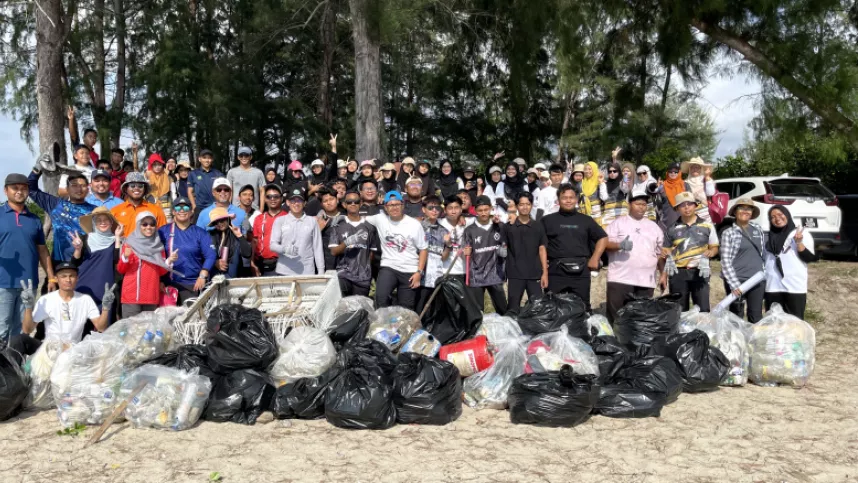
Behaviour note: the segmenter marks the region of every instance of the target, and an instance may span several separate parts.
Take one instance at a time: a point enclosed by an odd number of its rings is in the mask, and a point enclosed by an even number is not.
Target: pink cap
[[[289,164],[288,169],[288,170],[293,171],[298,171],[303,169],[303,166],[299,161],[295,160]]]
[[[374,160],[365,160],[360,163],[361,168],[362,167],[367,166],[375,167],[375,163]]]

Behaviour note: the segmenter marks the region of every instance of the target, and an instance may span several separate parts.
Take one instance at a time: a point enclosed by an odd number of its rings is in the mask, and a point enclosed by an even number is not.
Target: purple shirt
[[[628,235],[634,246],[630,252],[609,252],[608,281],[641,287],[655,288],[657,284],[657,267],[663,241],[663,233],[657,224],[645,217],[641,220],[636,220],[630,216],[621,216],[611,223],[606,229],[610,242],[621,243]]]

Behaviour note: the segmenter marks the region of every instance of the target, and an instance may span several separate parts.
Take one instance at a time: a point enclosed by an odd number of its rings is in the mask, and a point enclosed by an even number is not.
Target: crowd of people
[[[807,288],[807,263],[816,260],[812,236],[794,225],[788,210],[776,206],[769,211],[770,233],[766,233],[753,221],[761,212],[752,199],[738,199],[729,214],[735,222],[719,237],[707,204],[715,192],[711,166],[698,158],[670,165],[658,179],[647,166],[620,162],[619,147],[602,168],[596,163],[537,163],[530,167],[522,157],[502,164],[505,153],[496,154],[482,178],[476,166],[465,165],[459,173],[448,159],[437,164],[409,157],[390,163],[338,159],[336,136],[330,136],[330,150],[307,166],[292,160],[281,174],[276,166],[257,169],[250,147],[237,148],[237,165],[224,174],[214,167],[214,152],[201,149],[196,169],[187,161],[150,154],[145,172],[136,171],[138,148],[133,146],[130,161],[122,150],[114,149],[109,160],[99,159],[94,149],[95,133],[88,130],[74,151],[75,167],[62,176],[58,197],[40,190],[41,161],[27,174],[10,174],[5,181],[6,204],[0,209],[0,339],[28,345],[36,339],[55,338],[77,341],[90,331],[101,331],[114,321],[167,304],[180,304],[197,297],[216,274],[229,278],[320,274],[336,270],[343,296],[373,294],[378,307],[396,305],[423,311],[440,277],[461,277],[471,298],[482,308],[487,293],[496,313],[518,312],[524,298],[539,298],[545,291],[574,293],[590,306],[590,285],[601,269],[607,272],[606,314],[611,321],[631,297],[652,297],[657,289],[677,295],[684,310],[695,304],[703,311],[710,311],[710,260],[720,253],[725,287],[737,297],[730,309],[756,323],[761,317],[764,304],[780,303],[789,312],[803,318]],[[41,220],[26,207],[28,198],[45,212],[54,237],[49,250]],[[742,292],[741,285],[762,270],[766,281]],[[47,275],[40,285],[39,264]]]

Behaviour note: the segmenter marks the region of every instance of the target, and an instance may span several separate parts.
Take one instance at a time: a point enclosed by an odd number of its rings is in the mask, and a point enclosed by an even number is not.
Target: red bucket
[[[462,377],[467,377],[484,370],[490,367],[494,361],[493,357],[488,350],[488,341],[486,336],[482,335],[475,338],[441,347],[439,354],[439,358],[452,363],[458,368]]]

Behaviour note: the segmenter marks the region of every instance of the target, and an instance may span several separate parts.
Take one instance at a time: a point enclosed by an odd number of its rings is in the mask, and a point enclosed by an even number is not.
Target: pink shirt
[[[655,288],[657,284],[657,267],[664,235],[662,231],[657,224],[645,217],[641,220],[636,220],[630,216],[622,216],[613,221],[606,229],[610,242],[621,243],[628,235],[633,243],[633,249],[629,252],[609,252],[608,281],[641,287]]]

